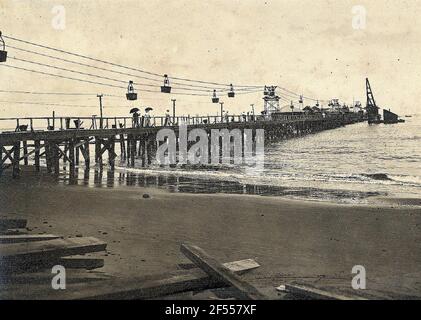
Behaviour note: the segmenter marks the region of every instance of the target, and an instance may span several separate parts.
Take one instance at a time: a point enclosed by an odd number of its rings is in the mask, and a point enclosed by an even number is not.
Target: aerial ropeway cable
[[[135,71],[153,76],[161,78],[162,75],[152,72],[119,64],[103,60],[94,58],[84,55],[56,48],[44,45],[39,44],[32,42],[5,35],[4,37],[11,40],[42,48],[55,51],[66,54],[75,56],[81,58],[90,60],[117,67],[122,68],[129,70]],[[221,83],[190,79],[189,78],[173,77],[171,78],[178,80],[188,82],[198,83],[211,85],[216,86],[229,87],[229,84],[225,84]],[[238,87],[251,88],[261,87],[260,86],[252,85],[242,85]]]
[[[246,94],[255,93],[261,91],[263,87],[262,85],[237,85],[235,92],[232,84],[228,84],[171,76],[172,80],[178,80],[181,82],[171,81],[175,87],[170,86],[168,74],[164,74],[164,84],[159,87],[160,91],[141,89],[146,92],[152,92],[171,93],[179,95],[208,96],[199,92],[213,92],[214,94],[212,101],[216,98],[216,92],[220,93],[227,92],[228,98],[233,98],[238,94]],[[158,82],[162,81],[162,75],[157,73],[144,70],[123,65],[60,49],[28,41],[5,35],[2,38],[0,33],[0,50],[0,62],[5,62],[7,55],[5,48],[4,38],[40,48],[46,49],[77,57],[128,70],[135,71],[144,75],[136,75],[130,73],[113,70],[55,56],[35,51],[8,45],[8,47],[31,54],[39,55],[44,57],[95,69],[108,72],[129,76],[154,82]],[[63,71],[76,73],[105,80],[123,83],[127,83],[127,80],[121,80],[103,76],[60,67],[52,65],[15,57],[8,57],[19,61],[57,69]],[[3,65],[13,68],[67,79],[117,88],[121,88],[121,86],[70,77],[9,65]],[[320,100],[302,95],[285,88],[278,86],[276,87],[285,92],[283,95],[302,101],[304,99],[320,102],[329,100]],[[133,85],[148,87],[156,87],[156,84],[135,82],[133,80]],[[274,93],[268,91],[269,87],[264,86],[264,94]],[[181,91],[189,91],[195,93],[179,92]],[[172,92],[173,88],[177,92]]]

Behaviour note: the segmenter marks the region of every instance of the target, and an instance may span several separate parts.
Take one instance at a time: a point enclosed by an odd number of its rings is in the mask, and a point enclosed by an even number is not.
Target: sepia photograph
[[[252,317],[265,307],[254,301],[313,300],[421,300],[421,112],[417,102],[421,99],[421,1],[417,0],[265,0],[0,0],[0,300],[161,300],[158,314],[162,317],[180,315],[189,318],[236,316]],[[201,307],[194,300],[206,301]]]

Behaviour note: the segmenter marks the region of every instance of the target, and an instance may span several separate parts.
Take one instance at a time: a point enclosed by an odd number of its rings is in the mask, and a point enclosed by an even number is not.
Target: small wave
[[[384,173],[375,173],[373,174],[362,174],[362,176],[364,176],[374,180],[391,181],[393,180],[386,174]]]

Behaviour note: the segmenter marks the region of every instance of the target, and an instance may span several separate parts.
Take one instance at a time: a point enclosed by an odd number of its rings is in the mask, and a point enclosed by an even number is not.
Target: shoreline
[[[362,206],[373,205],[386,207],[391,206],[414,207],[421,207],[421,198],[406,194],[396,195],[379,192],[377,194],[372,192],[341,189],[302,187],[289,187],[285,185],[278,186],[262,184],[255,185],[223,180],[208,180],[201,178],[197,180],[183,177],[180,173],[174,174],[146,173],[134,174],[121,168],[113,170],[90,168],[87,175],[84,167],[76,167],[76,180],[71,181],[67,170],[63,169],[58,177],[46,172],[46,167],[41,166],[41,171],[37,172],[32,165],[21,166],[22,176],[16,180],[12,178],[10,169],[6,169],[0,177],[0,185],[22,181],[31,184],[47,183],[48,184],[70,186],[75,185],[92,188],[133,188],[140,187],[172,193],[214,195],[220,194],[279,198],[287,200],[342,205]],[[175,176],[184,180],[176,183]]]
[[[352,277],[351,270],[354,265],[364,265],[367,271],[367,290],[360,292],[374,298],[421,298],[421,249],[421,208],[390,205],[355,205],[287,199],[280,197],[267,197],[254,195],[173,193],[156,188],[118,186],[111,188],[88,188],[78,185],[69,186],[58,184],[51,184],[21,179],[12,184],[0,184],[0,204],[2,214],[13,214],[27,218],[30,231],[36,233],[53,233],[67,237],[79,235],[96,237],[108,243],[107,252],[102,256],[105,260],[105,266],[99,270],[120,278],[161,273],[177,270],[180,264],[189,262],[179,251],[180,244],[184,242],[195,243],[223,262],[251,258],[257,259],[261,267],[246,275],[246,279],[276,299],[275,286],[296,281],[340,293],[356,294],[350,287]],[[141,196],[146,193],[151,197],[146,199]]]

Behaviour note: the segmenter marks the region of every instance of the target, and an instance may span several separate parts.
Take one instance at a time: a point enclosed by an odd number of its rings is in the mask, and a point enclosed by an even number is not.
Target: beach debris
[[[150,195],[146,193],[141,196],[145,199],[150,198]]]
[[[105,251],[107,244],[104,242],[92,237],[84,237],[82,238],[76,238],[58,239],[8,244],[2,244],[0,248],[0,256],[1,266],[8,265],[22,265],[29,264],[34,261],[41,262],[50,260],[53,257],[57,257],[68,256],[92,252]]]
[[[303,297],[310,299],[323,300],[367,300],[357,296],[349,297],[337,294],[323,290],[315,288],[302,285],[290,284],[285,284],[285,291],[292,294],[296,296]]]
[[[0,286],[0,299],[5,298],[11,299],[16,298],[22,299],[23,294],[29,299],[42,299],[38,292],[39,286],[43,286],[45,292],[51,292],[57,290],[46,290],[46,286],[51,286],[51,268],[56,265],[60,265],[66,268],[66,283],[84,283],[94,280],[106,280],[111,278],[101,274],[90,274],[85,271],[104,267],[104,259],[84,255],[92,252],[105,251],[107,243],[92,237],[81,237],[74,238],[70,237],[65,239],[61,236],[43,233],[37,234],[28,234],[25,228],[27,223],[26,219],[16,219],[0,218],[0,284],[8,283],[12,286]],[[82,272],[74,273],[74,269],[86,269]]]
[[[27,224],[27,220],[26,219],[16,218],[0,218],[0,230],[15,229],[21,229],[25,228]]]
[[[22,229],[16,228],[18,229],[12,229],[0,230],[0,234],[3,235],[20,235],[27,234],[29,230],[30,231],[33,229],[27,228]]]
[[[277,287],[276,286],[276,290],[280,292],[285,292],[286,290],[286,289],[285,285],[281,285]]]
[[[253,300],[263,300],[267,297],[261,293],[253,286],[241,278],[229,269],[208,254],[198,246],[186,244],[181,244],[180,251],[188,258],[212,278],[219,282],[223,282],[229,286],[235,287],[242,298]]]
[[[22,235],[18,234],[16,235],[0,235],[0,244],[7,243],[17,243],[35,241],[51,240],[60,238],[60,236],[52,235],[53,234],[33,235]]]
[[[104,266],[104,259],[95,257],[74,256],[70,256],[68,257],[64,257],[58,260],[57,264],[64,266],[66,268],[78,269],[80,268],[90,270],[100,268]]]
[[[235,272],[238,274],[258,268],[260,265],[253,259],[243,259],[245,260],[240,260],[231,262],[223,263],[223,266],[229,269],[230,271]]]

